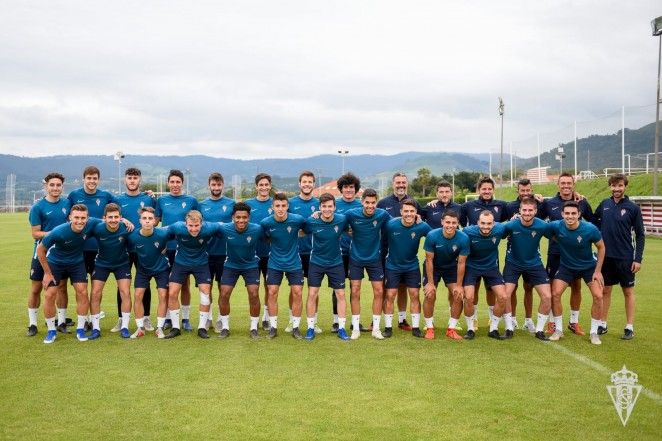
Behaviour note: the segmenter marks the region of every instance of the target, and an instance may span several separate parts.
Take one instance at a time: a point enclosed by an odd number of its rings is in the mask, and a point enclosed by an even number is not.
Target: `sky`
[[[393,1],[150,1],[0,1],[0,153],[33,156],[61,154],[140,154],[181,155],[196,154],[243,159],[273,157],[292,158],[348,150],[350,155],[372,153],[393,154],[405,151],[487,152],[500,146],[499,95],[505,102],[504,141],[517,143],[541,133],[564,133],[574,121],[619,120],[621,106],[633,106],[653,122],[658,42],[651,34],[650,20],[662,14],[659,1]]]

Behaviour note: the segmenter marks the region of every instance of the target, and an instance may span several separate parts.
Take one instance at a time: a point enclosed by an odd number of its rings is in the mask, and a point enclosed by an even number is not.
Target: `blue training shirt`
[[[358,208],[362,209],[361,202],[357,199],[347,202],[343,197],[336,199],[336,207],[335,214],[345,214],[347,211]],[[341,237],[340,241],[341,251],[342,255],[349,255],[350,248],[352,240],[352,236],[346,231]]]
[[[342,260],[339,240],[343,232],[347,230],[348,225],[345,215],[334,214],[333,219],[328,222],[324,221],[321,217],[317,219],[311,217],[307,219],[304,228],[305,232],[312,235],[312,246],[310,263],[323,267],[330,267],[343,264]]]
[[[388,221],[385,228],[388,246],[388,253],[386,257],[385,266],[387,269],[397,271],[408,271],[417,270],[419,265],[418,252],[420,241],[431,229],[426,222],[416,223],[409,227],[402,225],[402,218],[398,217]]]
[[[137,266],[145,273],[149,275],[153,275],[169,269],[169,263],[167,258],[164,253],[166,249],[168,240],[168,233],[167,228],[155,228],[152,235],[148,236],[144,236],[140,233],[140,229],[136,229],[129,235],[128,240],[130,245],[134,250],[137,256]]]
[[[552,198],[545,199],[539,207],[538,213],[542,219],[547,219],[549,222],[563,220],[562,214],[564,202],[568,202],[560,197],[560,193],[558,193]],[[592,208],[586,199],[578,201],[581,218],[590,222],[592,220],[593,216]],[[560,251],[558,247],[558,243],[550,240],[548,248],[548,255],[559,255]]]
[[[565,222],[561,221],[554,221],[549,224],[551,233],[559,246],[560,254],[560,263],[569,269],[579,271],[589,269],[595,266],[595,262],[592,250],[592,244],[599,242],[602,238],[600,232],[596,226],[584,220],[580,220],[579,226],[575,230],[571,230],[566,227]]]
[[[381,247],[382,233],[386,224],[391,218],[387,211],[376,207],[374,214],[369,217],[364,214],[363,207],[349,210],[345,214],[348,223],[352,230],[352,240],[350,248],[350,259],[360,264],[367,264],[379,260]]]
[[[203,216],[203,220],[209,222],[232,223],[232,212],[235,202],[232,198],[222,197],[219,199],[214,199],[208,198],[199,203],[198,207]],[[226,256],[226,243],[224,237],[213,237],[208,246],[208,252],[210,256]]]
[[[130,195],[124,193],[116,197],[115,201],[119,206],[121,210],[121,216],[134,224],[135,228],[140,228],[140,210],[145,207],[149,207],[156,208],[156,199],[150,196],[146,193],[143,192],[137,195]]]
[[[442,228],[438,228],[429,232],[424,243],[424,250],[430,253],[434,253],[433,264],[434,268],[442,268],[447,269],[456,267],[458,256],[468,256],[470,251],[470,246],[469,237],[461,231],[456,231],[452,238],[445,238]]]
[[[160,218],[161,226],[165,227],[180,221],[184,222],[189,211],[194,210],[198,208],[198,202],[192,195],[181,195],[175,196],[170,194],[166,194],[158,198],[156,202],[156,217]],[[169,240],[167,247],[168,250],[175,250],[177,247],[177,242],[174,240]]]
[[[319,210],[319,200],[314,197],[308,200],[304,200],[299,195],[289,199],[288,212],[300,215],[306,219],[310,217],[315,212]],[[299,254],[304,255],[308,255],[311,253],[312,245],[312,237],[308,234],[307,234],[299,238]]]
[[[48,232],[60,225],[67,222],[70,208],[70,204],[69,199],[61,198],[56,202],[51,203],[45,197],[35,202],[31,208],[29,214],[29,220],[31,227],[40,226],[41,231]],[[36,248],[39,242],[35,239],[33,256],[36,258]]]
[[[612,258],[638,262],[642,261],[645,239],[645,233],[641,209],[626,196],[617,203],[611,197],[602,201],[596,209],[594,216],[594,223],[600,230],[603,237],[606,249],[606,256]],[[632,240],[633,232],[635,239],[635,246]]]
[[[261,201],[256,198],[249,199],[245,201],[251,208],[249,222],[259,225],[262,220],[273,214],[272,199],[270,196],[267,200]],[[269,256],[269,243],[263,235],[259,240],[256,252],[258,257],[265,257]]]
[[[212,237],[217,236],[221,234],[221,224],[202,221],[200,231],[197,236],[191,236],[186,226],[185,222],[180,221],[168,226],[167,229],[169,238],[174,239],[177,245],[177,249],[175,257],[175,263],[188,267],[193,267],[208,264],[208,256],[207,247]]]
[[[440,228],[443,215],[446,211],[451,210],[460,215],[461,211],[461,205],[451,201],[450,203],[444,204],[439,201],[435,207],[427,206],[422,209],[422,217],[428,224],[433,229]]]
[[[466,266],[479,271],[498,270],[499,260],[499,244],[505,233],[505,224],[495,223],[493,228],[490,234],[486,236],[482,235],[478,226],[474,225],[464,228],[463,231],[470,239],[470,253],[467,260]]]
[[[515,219],[504,224],[509,237],[506,256],[506,261],[521,268],[532,268],[542,266],[542,261],[540,253],[539,246],[542,237],[551,237],[549,224],[538,218],[534,218],[532,226],[524,226],[520,219]]]
[[[64,266],[79,264],[84,261],[83,252],[87,238],[89,238],[91,230],[102,221],[96,218],[89,218],[83,230],[79,233],[74,232],[71,228],[70,222],[57,226],[42,240],[42,244],[47,250],[47,259],[49,264],[54,264]]]
[[[248,223],[246,229],[241,232],[237,231],[235,223],[221,224],[221,230],[227,243],[227,256],[224,267],[243,270],[244,269],[252,269],[258,267],[259,258],[257,255],[257,249],[259,241],[265,237],[261,226],[253,223]]]
[[[108,228],[108,224],[104,223],[100,223],[92,229],[90,234],[98,239],[99,249],[95,261],[95,266],[114,269],[129,263],[129,258],[127,250],[127,238],[129,234],[125,225],[120,221],[117,231],[111,232]]]
[[[284,221],[277,221],[273,215],[266,218],[261,221],[262,228],[266,237],[270,239],[271,245],[268,264],[268,268],[280,271],[290,272],[301,269],[302,265],[298,248],[298,233],[304,227],[306,220],[301,216],[288,212],[287,217]]]
[[[460,223],[463,227],[469,225],[477,225],[480,213],[485,210],[493,212],[495,224],[507,220],[506,202],[504,201],[493,199],[489,200],[477,199],[466,202],[461,206]]]
[[[85,192],[84,188],[79,188],[69,193],[67,197],[72,206],[76,204],[84,204],[88,209],[88,214],[90,218],[102,219],[103,217],[105,207],[108,203],[115,202],[114,196],[108,191],[97,189],[92,195]],[[86,241],[84,249],[86,251],[96,251],[98,247],[97,241],[93,236]]]

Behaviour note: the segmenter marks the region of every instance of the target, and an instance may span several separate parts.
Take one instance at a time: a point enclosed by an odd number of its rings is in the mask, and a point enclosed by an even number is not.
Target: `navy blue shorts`
[[[325,267],[320,266],[310,263],[308,277],[308,287],[321,287],[321,283],[324,275],[327,275],[328,281],[328,286],[333,289],[345,289],[345,277],[343,265],[339,264],[335,266]]]
[[[586,269],[580,270],[574,270],[566,267],[562,264],[560,264],[559,269],[553,278],[561,280],[565,282],[569,285],[575,280],[581,278],[588,284],[588,283],[592,282],[593,275],[595,271],[595,266]]]
[[[420,270],[418,267],[414,270],[404,271],[385,269],[385,289],[396,289],[403,284],[408,288],[420,288],[421,284],[421,275]]]
[[[457,282],[457,266],[452,267],[433,268],[433,283],[436,287],[443,278],[444,285],[453,284]],[[424,285],[428,283],[426,271],[424,265],[422,269],[423,275],[423,283]]]
[[[482,277],[487,288],[498,285],[504,285],[505,283],[504,279],[498,268],[494,268],[489,270],[479,270],[473,269],[466,265],[465,275],[464,277],[463,286],[475,286]]]
[[[364,270],[367,272],[369,281],[384,281],[384,271],[381,259],[376,260],[365,264],[359,263],[350,258],[348,264],[348,276],[350,280],[362,280],[364,276]]]
[[[131,279],[131,268],[130,263],[127,263],[117,267],[113,268],[108,268],[104,267],[96,266],[92,274],[92,280],[96,280],[106,282],[110,274],[114,274],[116,280]]]
[[[547,258],[546,269],[547,274],[550,279],[554,279],[557,272],[559,268],[560,262],[560,254],[548,254]]]
[[[41,282],[43,280],[44,272],[42,267],[41,264],[37,258],[33,258],[31,262],[30,275],[29,277],[31,279],[29,280]]]
[[[524,282],[534,286],[550,283],[550,279],[545,269],[542,265],[532,268],[523,268],[509,262],[506,262],[503,272],[503,278],[505,282],[517,285],[520,277],[521,276]]]
[[[85,269],[88,274],[92,274],[94,272],[96,259],[98,252],[97,250],[84,250],[83,252]]]
[[[206,264],[190,267],[175,263],[172,267],[169,280],[171,283],[184,284],[188,275],[192,274],[194,277],[196,285],[205,284],[211,284],[211,276],[209,270],[209,266]]]
[[[308,273],[310,261],[310,254],[300,254],[300,258],[301,260],[303,273],[306,278],[308,277]]]
[[[345,276],[347,279],[349,276],[349,255],[344,254],[341,256],[343,261],[343,265]]]
[[[603,276],[605,286],[612,286],[618,284],[623,288],[632,287],[635,285],[635,273],[631,272],[632,260],[625,260],[609,257],[605,257],[601,271]]]
[[[245,282],[245,286],[254,285],[259,285],[260,277],[260,272],[259,268],[241,269],[237,269],[233,268],[225,267],[221,279],[221,285],[235,286],[240,276],[242,276]]]
[[[303,286],[304,282],[304,274],[302,269],[291,271],[282,271],[270,268],[268,268],[266,279],[266,284],[280,286],[284,275],[287,277],[288,282],[289,286]]]
[[[215,280],[220,283],[222,275],[226,258],[226,256],[216,255],[209,255],[208,259],[209,269],[211,277],[211,284]]]
[[[259,257],[258,267],[262,277],[266,279],[266,277],[268,269],[268,263],[269,259],[268,255],[263,257]]]
[[[60,265],[49,262],[49,266],[55,280],[55,284],[52,283],[48,286],[57,286],[64,278],[69,278],[71,283],[87,283],[87,274],[85,268],[85,263],[83,261],[72,265]]]
[[[150,284],[150,281],[153,277],[156,283],[157,289],[168,289],[169,269],[163,271],[158,273],[147,273],[139,267],[137,267],[134,283],[134,289],[143,288],[148,288]]]
[[[176,253],[176,249],[167,249],[166,251],[166,255],[169,262],[171,268],[174,266]]]

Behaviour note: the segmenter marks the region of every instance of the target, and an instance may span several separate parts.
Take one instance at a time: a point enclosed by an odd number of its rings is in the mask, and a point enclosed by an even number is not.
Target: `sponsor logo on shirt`
[[[560,207],[556,206],[554,207],[552,207],[552,211],[556,210]]]
[[[126,207],[129,205],[127,204],[122,204],[121,207]]]
[[[52,213],[52,209],[51,211],[46,212],[46,216],[50,215]]]

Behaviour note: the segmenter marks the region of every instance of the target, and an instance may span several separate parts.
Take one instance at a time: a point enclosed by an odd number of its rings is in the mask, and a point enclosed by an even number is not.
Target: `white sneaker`
[[[136,339],[144,336],[145,335],[145,331],[143,329],[139,328],[129,337],[132,339]]]
[[[111,328],[110,332],[116,333],[120,331],[121,329],[122,322],[119,318],[116,324],[113,328]]]
[[[532,334],[535,334],[536,332],[536,327],[533,321],[525,321],[523,329],[527,331]]]
[[[291,319],[288,323],[287,327],[285,328],[284,332],[289,333],[291,333],[293,329],[293,322]]]
[[[383,340],[384,338],[384,336],[382,334],[380,329],[379,328],[375,329],[373,327],[372,336],[372,337],[379,340]]]
[[[219,335],[222,329],[222,323],[220,319],[214,323],[214,332]]]
[[[563,336],[563,332],[559,330],[556,330],[549,338],[550,341],[559,341]]]
[[[315,325],[314,330],[316,334],[321,334],[323,332],[321,328],[316,324]]]
[[[352,340],[356,340],[360,338],[360,329],[356,328],[355,327],[352,331],[350,338]]]
[[[100,319],[104,319],[106,315],[104,311],[100,311],[99,317]]]
[[[154,331],[154,327],[151,321],[149,316],[145,316],[144,318],[143,325],[145,331],[153,332]]]
[[[513,330],[517,330],[519,329],[519,325],[516,318],[514,317],[512,317],[512,324]]]
[[[166,338],[164,332],[162,328],[157,328],[155,334],[156,337],[160,339]]]
[[[590,334],[590,340],[592,344],[597,345],[601,345],[602,343],[598,334],[596,333],[592,333],[594,334]]]

